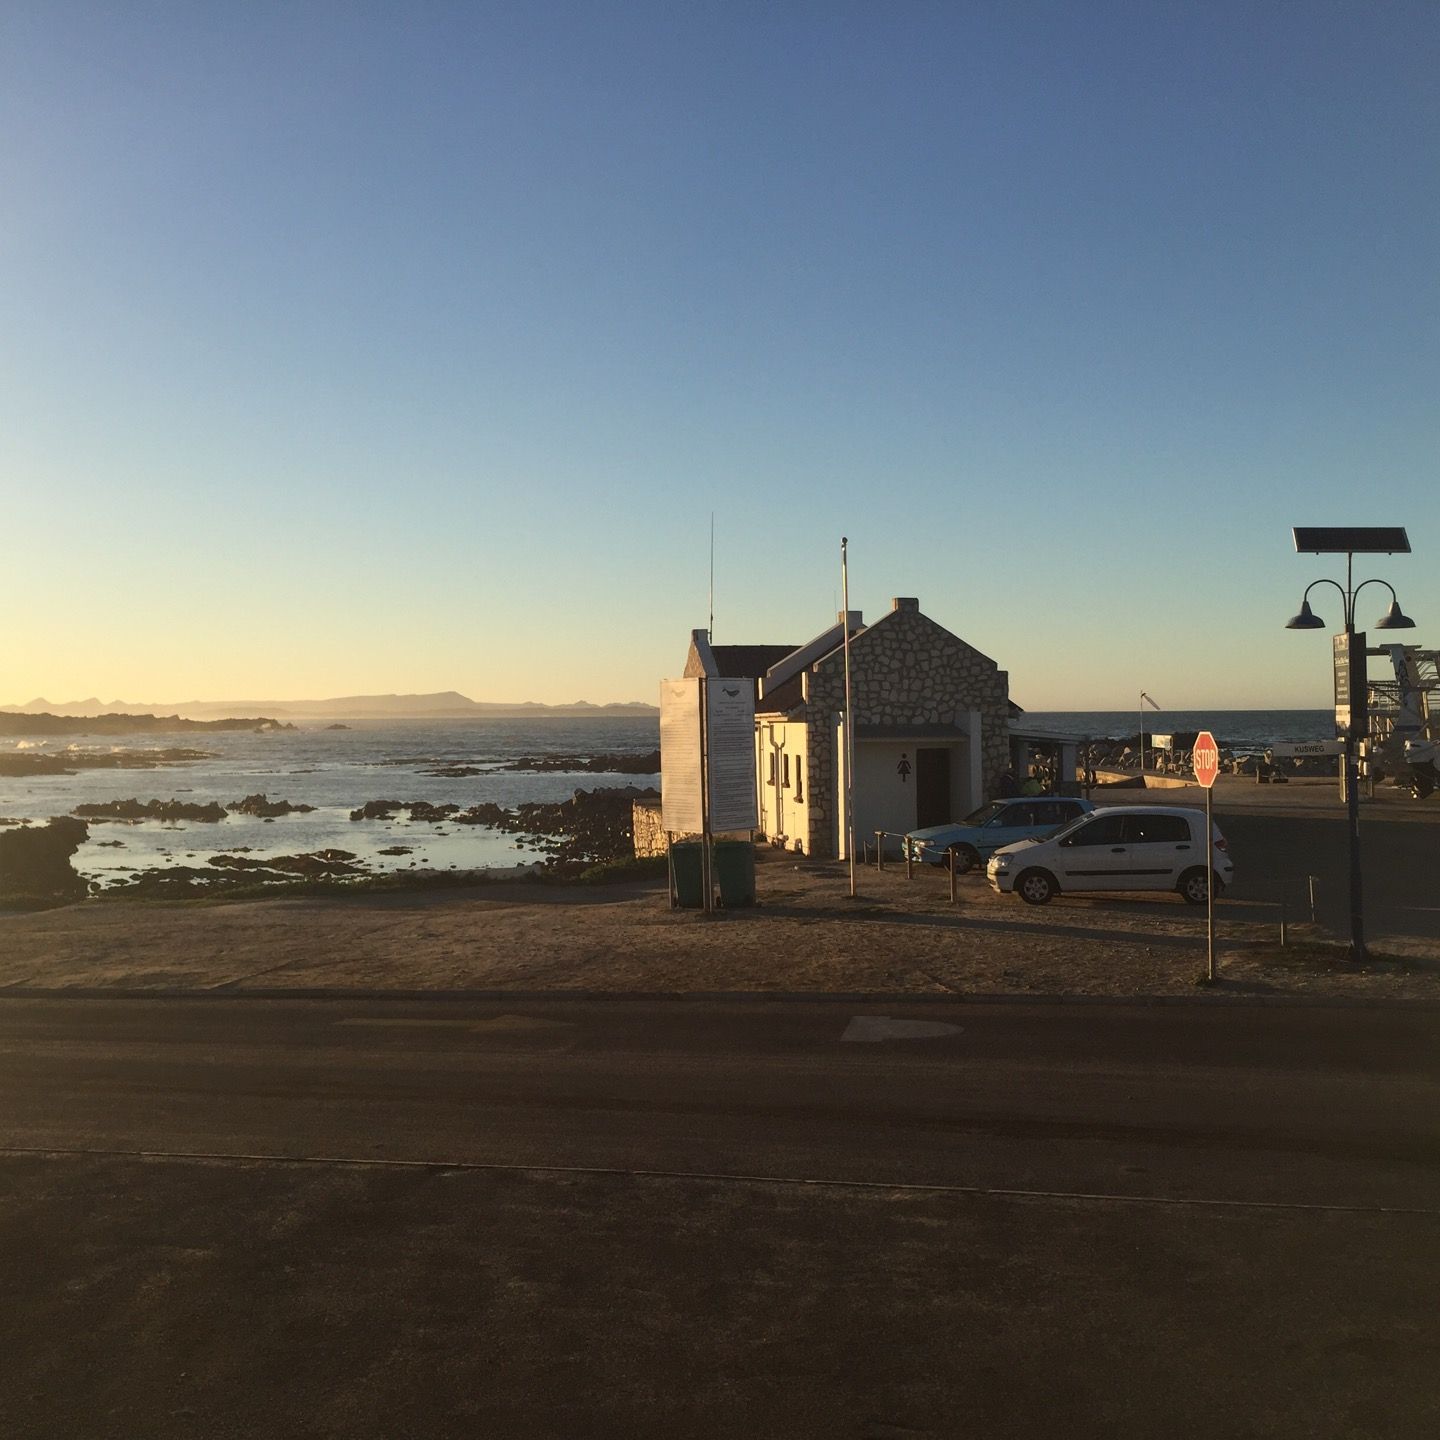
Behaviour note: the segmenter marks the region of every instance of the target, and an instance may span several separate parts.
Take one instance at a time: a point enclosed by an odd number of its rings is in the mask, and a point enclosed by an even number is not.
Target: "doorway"
[[[947,748],[917,748],[915,773],[916,787],[916,829],[948,823],[952,818],[951,807],[951,751]]]

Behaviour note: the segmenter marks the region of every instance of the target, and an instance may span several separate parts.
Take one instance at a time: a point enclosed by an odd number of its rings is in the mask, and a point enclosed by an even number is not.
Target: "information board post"
[[[754,681],[716,677],[691,677],[661,683],[661,770],[662,822],[672,854],[671,871],[675,875],[674,841],[679,836],[699,837],[699,897],[688,902],[679,896],[678,874],[675,898],[682,904],[697,904],[708,913],[714,908],[715,880],[713,837],[731,832],[753,834],[757,821],[754,733]]]
[[[1205,857],[1207,928],[1207,964],[1206,981],[1213,984],[1217,978],[1215,951],[1214,873],[1213,852],[1213,787],[1219,771],[1219,756],[1218,745],[1210,731],[1200,731],[1197,736],[1192,753],[1193,768],[1197,781],[1205,790]]]

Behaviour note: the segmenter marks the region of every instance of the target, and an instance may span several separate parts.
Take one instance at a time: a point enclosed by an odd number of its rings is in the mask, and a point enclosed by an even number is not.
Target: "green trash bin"
[[[670,848],[670,858],[674,881],[677,904],[683,908],[704,908],[703,849],[700,841],[673,842]]]
[[[748,840],[718,840],[713,845],[713,866],[720,894],[720,904],[727,909],[748,907],[756,904],[754,845]]]

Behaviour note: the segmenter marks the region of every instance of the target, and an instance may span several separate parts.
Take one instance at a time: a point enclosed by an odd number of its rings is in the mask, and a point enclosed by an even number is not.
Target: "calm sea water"
[[[579,719],[539,717],[516,720],[353,721],[349,730],[333,731],[316,726],[285,733],[199,732],[125,737],[19,737],[0,740],[1,747],[62,754],[67,748],[144,750],[181,746],[213,752],[215,758],[160,770],[83,770],[72,775],[0,780],[0,817],[42,820],[71,812],[79,804],[131,798],[227,803],[255,793],[318,807],[313,813],[266,820],[232,815],[217,824],[183,822],[95,823],[75,862],[78,871],[103,884],[151,867],[204,864],[210,856],[247,848],[255,858],[336,848],[352,851],[376,870],[504,867],[537,859],[508,836],[481,827],[411,824],[406,820],[350,822],[349,810],[379,798],[506,806],[563,800],[579,788],[658,785],[658,776],[566,772],[526,773],[495,768],[526,755],[642,753],[658,748],[658,719],[649,717]],[[1260,750],[1277,741],[1328,738],[1334,733],[1331,711],[1146,711],[1148,733],[1209,728],[1227,749]],[[1038,726],[1096,738],[1134,734],[1140,721],[1137,712],[1029,712],[1025,718]],[[482,773],[461,779],[427,776],[421,771],[455,763],[480,767]],[[406,856],[382,856],[378,851],[399,845],[411,848]]]
[[[227,803],[255,793],[318,807],[312,814],[282,816],[269,821],[234,814],[216,824],[189,822],[92,823],[89,841],[74,858],[77,871],[102,883],[126,877],[139,870],[181,864],[202,866],[210,856],[248,848],[255,858],[335,847],[353,852],[376,870],[502,867],[536,860],[511,837],[482,827],[411,824],[407,820],[350,822],[349,811],[372,799],[422,800],[466,806],[489,801],[511,809],[520,803],[563,801],[578,788],[658,785],[658,776],[570,772],[524,773],[493,768],[524,756],[644,753],[659,748],[658,719],[653,717],[587,718],[536,717],[521,720],[349,721],[349,730],[333,731],[318,727],[267,733],[201,731],[120,737],[21,737],[0,739],[0,746],[61,755],[68,748],[137,750],[182,747],[213,752],[215,758],[158,770],[82,770],[72,775],[0,780],[0,816],[38,821],[68,813],[78,804],[130,798]],[[463,778],[437,778],[419,772],[456,763],[481,767],[483,773]],[[381,856],[377,851],[398,845],[412,848],[407,856]]]
[[[1154,711],[1147,708],[1145,712],[1146,735],[1210,729],[1223,749],[1256,753],[1278,742],[1335,738],[1334,713],[1330,710],[1186,711]],[[1023,720],[1042,727],[1093,738],[1135,736],[1140,726],[1139,710],[1124,712],[1027,712]]]

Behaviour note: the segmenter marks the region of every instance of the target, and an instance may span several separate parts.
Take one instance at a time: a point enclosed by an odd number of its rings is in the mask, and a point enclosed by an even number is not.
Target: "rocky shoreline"
[[[411,823],[479,825],[516,836],[554,865],[597,864],[629,857],[633,849],[633,801],[639,798],[657,798],[659,791],[628,786],[577,792],[567,801],[551,803],[528,802],[510,810],[490,802],[464,807],[451,803],[437,805],[424,800],[373,799],[350,813],[350,821],[385,820],[403,812]]]
[[[269,717],[232,718],[212,720],[189,720],[176,715],[165,716],[112,713],[94,716],[64,716],[47,713],[0,712],[0,736],[69,735],[120,735],[190,731],[295,731],[297,726]]]
[[[68,750],[57,753],[26,751],[0,751],[0,778],[30,778],[38,776],[70,776],[84,769],[129,769],[146,770],[168,768],[218,758],[215,752],[173,747],[168,749],[146,750],[125,749],[110,751]]]
[[[633,858],[632,801],[658,794],[655,790],[628,786],[577,792],[558,803],[526,803],[511,809],[490,803],[468,806],[419,800],[377,799],[353,809],[351,822],[386,821],[403,814],[409,824],[483,826],[517,838],[517,848],[532,850],[544,872],[559,877]],[[149,820],[216,825],[237,814],[270,821],[279,816],[312,812],[315,807],[270,798],[261,792],[229,803],[132,798],[77,806],[72,816],[59,817],[42,826],[7,820],[0,832],[0,904],[74,900],[102,890],[98,882],[87,883],[74,869],[70,859],[89,836],[89,823],[138,823]],[[344,883],[379,878],[356,853],[333,846],[308,853],[247,857],[244,847],[210,856],[204,866],[170,865],[140,871],[128,879],[103,888],[106,896],[185,897],[305,881]],[[411,847],[397,845],[376,849],[373,854],[395,856],[412,853]]]

